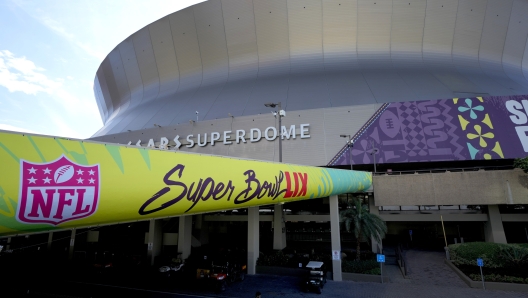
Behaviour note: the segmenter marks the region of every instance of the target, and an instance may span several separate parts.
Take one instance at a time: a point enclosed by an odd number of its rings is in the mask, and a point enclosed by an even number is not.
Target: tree
[[[385,235],[387,231],[387,227],[385,222],[380,217],[375,214],[370,213],[366,205],[362,205],[361,200],[355,199],[354,203],[348,204],[347,209],[340,211],[340,221],[345,223],[346,229],[349,233],[352,225],[353,227],[354,234],[357,240],[357,253],[356,260],[360,260],[360,245],[362,237],[366,237],[367,239],[374,238],[376,241],[381,242],[381,240]]]

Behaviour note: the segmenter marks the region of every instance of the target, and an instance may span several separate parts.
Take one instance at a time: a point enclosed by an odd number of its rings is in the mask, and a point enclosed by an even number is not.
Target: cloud
[[[40,92],[51,94],[56,90],[62,86],[62,80],[58,79],[54,80],[47,77],[43,72],[45,69],[37,66],[25,57],[16,57],[14,54],[7,50],[0,50],[0,86],[3,86],[9,90],[9,92],[22,92],[28,94],[35,95]]]
[[[64,79],[51,79],[44,74],[45,69],[36,65],[25,57],[17,57],[11,52],[7,50],[0,50],[0,86],[4,86],[11,92],[22,92],[31,95],[36,95],[41,92],[51,95],[54,99],[58,100],[58,103],[64,106],[73,113],[80,110],[81,100],[66,90],[64,85]],[[69,81],[73,79],[71,76],[68,76]]]
[[[19,132],[23,132],[35,134],[39,134],[39,133],[32,130],[15,126],[7,124],[1,124],[0,122],[0,130],[15,131]]]

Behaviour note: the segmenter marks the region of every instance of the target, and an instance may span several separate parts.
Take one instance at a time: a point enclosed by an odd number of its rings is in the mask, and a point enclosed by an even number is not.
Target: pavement
[[[268,275],[263,274],[248,276],[241,282],[236,282],[231,285],[222,293],[215,294],[212,288],[196,282],[181,280],[163,280],[151,275],[140,276],[133,274],[121,279],[85,278],[73,275],[64,275],[60,276],[51,274],[30,276],[27,271],[20,275],[8,270],[0,273],[8,273],[0,277],[2,290],[0,297],[70,297],[75,298],[118,297],[172,297],[245,297],[252,298],[258,290],[262,293],[262,298],[279,297],[362,297],[368,298],[377,297],[383,298],[410,297],[426,298],[431,297],[446,298],[467,297],[491,298],[499,297],[503,298],[524,297],[528,298],[528,293],[486,290],[470,288],[453,272],[443,262],[443,252],[437,252],[414,250],[405,251],[406,260],[408,265],[408,276],[404,279],[398,267],[393,265],[386,265],[383,273],[391,278],[391,282],[382,284],[378,283],[344,281],[340,282],[328,281],[321,294],[309,293],[302,292],[300,286],[302,281],[299,277]],[[17,290],[10,292],[9,288]]]

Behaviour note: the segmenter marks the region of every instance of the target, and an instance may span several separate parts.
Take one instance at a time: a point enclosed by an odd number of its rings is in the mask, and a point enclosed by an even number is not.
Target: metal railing
[[[495,170],[510,170],[514,168],[513,166],[506,165],[502,166],[482,166],[476,167],[454,168],[438,168],[418,170],[394,171],[384,171],[386,172],[377,171],[372,174],[377,176],[389,174],[387,175],[403,175],[416,174],[435,173],[458,172],[472,172],[482,170],[488,171]]]
[[[396,259],[404,277],[405,279],[407,275],[407,265],[404,258],[403,253],[402,245],[400,242],[397,246],[396,251]]]

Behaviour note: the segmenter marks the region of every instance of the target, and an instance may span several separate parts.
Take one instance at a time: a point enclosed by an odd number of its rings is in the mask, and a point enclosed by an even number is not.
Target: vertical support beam
[[[74,227],[71,231],[70,243],[69,250],[68,259],[71,260],[73,259],[74,252],[74,248],[76,235],[76,230]]]
[[[498,205],[488,205],[488,222],[485,223],[485,238],[486,242],[503,243],[507,243],[502,221],[501,215],[499,210]]]
[[[283,206],[281,205],[276,205],[275,204],[274,209],[273,228],[274,226],[273,233],[274,237],[273,240],[273,249],[277,250],[281,250],[285,248],[286,246],[286,240],[285,225],[283,215]]]
[[[48,235],[47,250],[48,252],[52,250],[51,249],[53,238],[53,232],[49,232]]]
[[[179,216],[179,223],[178,246],[178,252],[182,254],[181,257],[183,260],[188,258],[191,253],[192,233],[192,215],[185,216]]]
[[[150,266],[154,265],[155,258],[160,255],[161,251],[162,241],[162,224],[161,220],[150,219],[149,224],[148,243],[147,252],[148,260],[150,260]]]
[[[336,250],[339,256],[339,260],[335,260],[334,257],[332,261],[333,269],[333,281],[342,281],[341,253],[341,249],[340,230],[339,213],[338,202],[338,195],[334,195],[329,197],[330,211],[331,235],[331,245],[333,254]]]
[[[209,243],[209,223],[205,221],[205,217],[203,214],[200,214],[196,215],[195,229],[199,230],[199,239],[200,245],[204,245]]]
[[[248,207],[248,246],[247,273],[252,275],[256,274],[256,262],[259,256],[259,207]]]
[[[7,238],[6,250],[10,250],[11,246],[11,244],[10,246],[11,242],[12,238],[10,237]]]
[[[379,210],[377,206],[375,206],[374,196],[369,196],[368,203],[369,201],[369,212],[372,214],[378,215],[379,217]],[[378,252],[378,243],[373,236],[372,238],[371,236],[371,249],[373,253],[383,253],[379,251]],[[379,243],[380,247],[381,245],[381,243]]]

